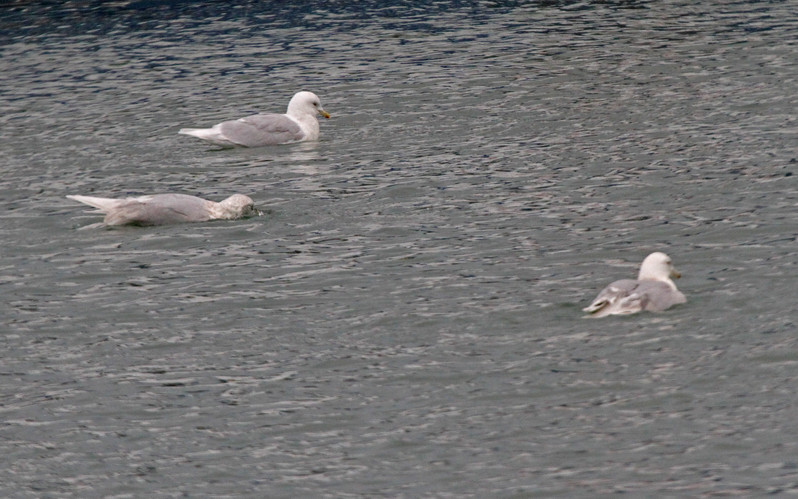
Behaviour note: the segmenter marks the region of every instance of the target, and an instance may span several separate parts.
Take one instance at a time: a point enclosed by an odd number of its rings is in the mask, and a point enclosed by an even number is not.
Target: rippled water
[[[2,347],[0,406],[0,494],[9,497],[100,497],[246,496],[253,497],[590,496],[620,492],[692,496],[798,492],[796,273],[798,13],[793,2],[492,2],[239,3],[85,2],[57,6],[22,1],[0,8],[0,152]],[[251,195],[265,215],[241,221],[108,230],[76,230],[99,220],[65,194],[121,195],[178,191],[219,200],[235,192]],[[280,111],[300,88],[316,91],[334,118],[323,122],[320,142],[258,149],[217,150],[175,132],[183,126],[205,126],[257,111]],[[685,276],[678,283],[689,303],[664,313],[585,321],[581,310],[609,280],[634,276],[643,257],[653,250],[667,251]]]

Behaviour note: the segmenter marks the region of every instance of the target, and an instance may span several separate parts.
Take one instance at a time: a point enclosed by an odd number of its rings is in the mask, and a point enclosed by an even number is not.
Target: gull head
[[[670,278],[680,278],[681,274],[675,268],[670,257],[664,253],[660,252],[654,252],[647,256],[641,264],[638,280],[653,280],[665,282],[675,289],[675,285]]]
[[[315,93],[307,91],[300,91],[293,96],[288,105],[287,114],[291,116],[311,115],[314,116],[318,113],[326,118],[330,118],[330,114],[324,110],[321,104],[320,99]]]
[[[217,209],[216,218],[229,219],[234,219],[252,216],[258,214],[257,210],[255,209],[253,200],[248,196],[240,194],[235,194],[218,203],[216,207]]]

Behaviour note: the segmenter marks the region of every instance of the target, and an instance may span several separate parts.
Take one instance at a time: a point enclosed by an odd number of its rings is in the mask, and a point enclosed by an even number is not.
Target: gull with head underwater
[[[229,220],[243,218],[258,214],[252,199],[242,194],[235,194],[220,202],[216,202],[185,194],[159,194],[135,197],[121,198],[105,198],[77,195],[68,195],[67,198],[92,206],[106,214],[103,222],[91,225],[83,228],[125,225],[135,225],[146,226],[190,222],[198,222],[221,219]]]

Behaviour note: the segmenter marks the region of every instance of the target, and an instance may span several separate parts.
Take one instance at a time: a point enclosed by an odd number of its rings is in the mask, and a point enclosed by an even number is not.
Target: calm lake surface
[[[0,8],[0,346],[0,497],[539,497],[764,495],[798,492],[798,13],[796,2],[683,1],[198,3],[77,1],[63,4],[15,1]],[[264,215],[250,219],[159,227],[78,230],[102,219],[66,197],[67,193],[112,197],[166,192],[193,194],[218,201],[235,192],[250,195]],[[225,151],[176,133],[182,127],[201,127],[260,111],[283,112],[294,91],[317,92],[333,119],[322,121],[320,142]],[[614,279],[635,277],[640,261],[653,250],[673,256],[688,303],[663,313],[588,320],[580,310]]]

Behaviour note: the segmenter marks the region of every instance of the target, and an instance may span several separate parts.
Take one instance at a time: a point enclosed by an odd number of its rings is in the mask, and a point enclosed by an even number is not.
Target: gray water
[[[0,8],[0,235],[1,239],[0,497],[523,497],[612,495],[699,496],[798,492],[797,206],[798,5],[794,2],[400,2],[248,3],[86,2],[58,6],[22,1]],[[74,193],[112,197],[176,191],[219,200],[235,192],[250,195],[264,215],[244,220],[160,227],[78,230],[102,219],[64,196]],[[294,91],[314,90],[334,118],[323,121],[320,142],[266,148],[220,150],[175,132],[261,111],[282,112]],[[644,256],[657,249],[673,256],[688,303],[662,313],[589,320],[580,311],[611,280],[634,277]]]

